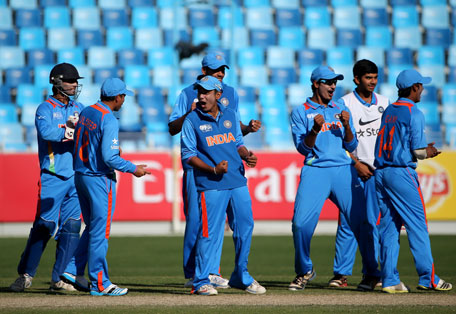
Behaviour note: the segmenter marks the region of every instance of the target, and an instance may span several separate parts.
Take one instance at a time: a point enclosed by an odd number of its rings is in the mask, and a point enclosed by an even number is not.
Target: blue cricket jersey
[[[35,125],[37,130],[38,148],[38,153],[40,165],[40,169],[60,176],[66,178],[73,176],[74,172],[71,166],[73,162],[73,152],[74,142],[65,138],[65,126],[69,116],[80,114],[84,107],[81,103],[70,100],[67,106],[50,95],[47,100],[38,106],[35,117]]]
[[[375,147],[375,160],[374,164],[376,168],[381,168],[389,166],[398,167],[407,167],[416,168],[417,164],[417,160],[413,152],[414,150],[427,147],[427,144],[424,132],[425,124],[424,114],[419,110],[414,102],[406,98],[399,98],[396,102],[387,107],[383,115]]]
[[[191,106],[193,102],[197,102],[197,91],[194,87],[194,84],[191,85],[183,89],[177,99],[172,112],[169,118],[169,123],[170,123],[181,117],[191,110]],[[239,98],[237,93],[233,87],[227,85],[222,82],[222,94],[220,99],[220,103],[224,106],[230,108],[238,114],[238,106]],[[191,169],[192,167],[182,160],[182,165],[185,170]]]
[[[307,98],[306,102],[301,106],[294,108],[291,114],[291,127],[294,143],[297,150],[306,157],[304,163],[306,166],[327,167],[331,167],[345,165],[350,165],[352,161],[346,150],[350,152],[354,151],[358,144],[356,136],[356,132],[354,128],[350,111],[345,105],[343,100],[331,101],[327,107],[316,103]],[[311,132],[314,122],[314,117],[319,114],[323,115],[325,122],[320,132],[317,136],[315,144],[313,148],[308,147],[304,141],[308,133]],[[339,117],[343,110],[350,112],[350,127],[354,136],[353,140],[349,142],[344,141],[345,131]]]
[[[181,151],[182,159],[186,164],[190,158],[196,156],[208,165],[214,167],[223,160],[228,161],[228,169],[227,173],[221,174],[215,174],[194,169],[194,174],[197,191],[230,189],[245,186],[247,181],[244,175],[245,171],[243,163],[238,153],[238,149],[244,145],[238,117],[234,111],[219,104],[219,113],[215,119],[209,114],[203,112],[198,108],[191,112],[184,121],[181,134]]]
[[[126,172],[134,173],[136,169],[135,165],[119,156],[119,144],[118,135],[119,129],[118,122],[110,108],[100,101],[95,104],[84,109],[81,113],[79,121],[75,130],[74,170],[79,173],[95,176],[106,175],[113,175],[115,170]]]

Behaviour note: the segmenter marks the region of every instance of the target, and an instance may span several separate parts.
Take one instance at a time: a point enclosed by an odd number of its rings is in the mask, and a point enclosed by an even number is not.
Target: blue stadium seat
[[[256,46],[265,47],[276,45],[277,43],[276,35],[274,30],[270,29],[251,29],[250,32],[250,42],[251,46]]]
[[[36,107],[39,104],[43,101],[43,91],[41,87],[31,84],[19,84],[17,87],[17,93],[16,102],[19,107],[23,107],[26,104],[35,104]]]
[[[17,45],[16,32],[12,29],[0,29],[0,46],[15,46]]]
[[[253,102],[240,102],[239,104],[239,108],[238,110],[241,117],[241,121],[244,121],[244,124],[248,124],[249,121],[253,119],[255,120],[259,120],[259,113],[256,104]]]
[[[445,104],[456,104],[456,84],[445,84],[442,89],[442,103]]]
[[[152,83],[153,85],[165,88],[170,88],[170,87],[175,85],[180,84],[178,73],[176,72],[172,66],[158,66],[154,68],[153,72]]]
[[[326,50],[331,48],[335,46],[335,38],[334,29],[331,27],[326,27],[322,28],[314,28],[308,30],[307,47],[311,48],[322,49]]]
[[[174,8],[162,8],[159,12],[159,26],[164,29],[174,30],[175,28],[180,29],[184,29],[188,26],[186,13],[185,8],[181,7],[178,8],[177,16],[178,17],[174,18]],[[177,21],[177,25],[174,24],[174,21]]]
[[[25,27],[40,27],[42,26],[41,21],[41,14],[40,10],[36,9],[18,9],[15,13],[15,21],[16,27],[20,28]]]
[[[0,85],[0,103],[11,103],[12,101],[11,90],[9,86],[2,85],[1,87]]]
[[[425,85],[425,87],[421,95],[421,99],[420,102],[423,103],[423,102],[430,103],[437,103],[438,101],[438,89],[433,85]]]
[[[131,7],[141,7],[152,6],[156,3],[155,2],[154,0],[128,0],[128,5]]]
[[[73,28],[53,28],[48,30],[47,47],[55,51],[66,48],[71,48],[75,46],[75,33]]]
[[[359,30],[361,26],[360,10],[357,5],[353,6],[347,6],[337,7],[334,9],[334,13],[333,24],[336,28],[355,29]]]
[[[126,0],[114,0],[116,1],[110,0],[98,0],[98,6],[103,9],[124,9],[126,6]]]
[[[306,98],[311,96],[312,94],[311,86],[310,81],[306,84],[290,84],[288,87],[288,103],[293,107],[295,107],[303,104],[306,100]]]
[[[298,51],[303,48],[305,47],[305,34],[302,28],[300,27],[282,27],[279,29],[278,42],[279,46],[285,47],[292,48]]]
[[[328,6],[328,0],[302,0],[302,5],[306,8],[316,6]]]
[[[443,135],[442,128],[440,124],[430,124],[426,123],[425,128],[426,138],[428,142],[434,142],[436,147],[442,147],[443,145]]]
[[[423,6],[429,6],[442,5],[446,5],[447,3],[447,1],[445,0],[421,0],[419,1],[422,7]]]
[[[422,7],[422,11],[421,22],[422,26],[426,28],[449,28],[450,24],[449,23],[449,17],[447,7],[446,5],[433,5],[431,6],[426,6]]]
[[[422,65],[424,66],[419,66],[419,72],[424,76],[428,76],[432,77],[432,84],[439,88],[441,88],[445,83],[445,66],[443,65]]]
[[[243,2],[245,7],[248,8],[259,8],[267,6],[270,6],[270,1],[268,0],[244,0]]]
[[[305,27],[309,29],[316,28],[329,27],[331,24],[331,18],[330,13],[327,7],[322,6],[314,7],[310,6],[312,7],[308,7],[305,11],[304,19],[304,23]]]
[[[18,121],[14,123],[0,124],[0,142],[2,142],[6,147],[6,144],[19,144],[24,143],[24,131],[22,126]]]
[[[113,67],[115,66],[115,54],[114,50],[108,47],[91,47],[87,50],[88,56],[87,63],[90,67],[94,68]]]
[[[32,74],[30,68],[26,67],[22,67],[18,68],[9,68],[5,70],[5,85],[13,87],[17,86],[21,84],[31,84],[32,82]]]
[[[222,47],[230,47],[236,50],[242,48],[248,47],[249,45],[249,34],[247,28],[243,27],[238,27],[234,29],[234,37],[232,41],[231,36],[232,32],[231,29],[222,29],[222,38],[221,42]]]
[[[292,9],[301,7],[300,6],[300,1],[298,0],[271,0],[271,3],[272,7],[281,9],[282,8],[292,8]]]
[[[65,0],[40,0],[39,3],[41,7],[58,6],[65,6],[67,1]]]
[[[146,28],[157,27],[158,25],[157,10],[153,7],[147,7],[137,6],[139,7],[134,7],[132,10],[132,25],[135,29],[142,28]]]
[[[456,83],[456,66],[449,66],[448,72],[447,83]]]
[[[413,53],[411,49],[409,48],[392,48],[386,51],[387,55],[387,62],[388,66],[393,65],[405,65],[412,66],[413,64]]]
[[[163,47],[161,48],[156,48],[148,50],[148,66],[152,68],[154,68],[158,66],[173,66],[177,60],[177,56],[175,50],[174,50],[170,47]]]
[[[133,35],[131,29],[128,27],[111,27],[107,29],[106,40],[107,46],[111,48],[116,51],[123,49],[129,49],[133,47]]]
[[[254,47],[241,48],[237,50],[238,56],[238,66],[242,68],[242,67],[249,66],[261,66],[265,64],[265,56],[264,49],[260,47],[256,47],[252,46]]]
[[[44,8],[44,27],[49,28],[71,27],[70,20],[70,12],[68,8],[64,6],[49,6]]]
[[[49,80],[49,76],[50,72],[54,65],[45,64],[43,65],[38,65],[33,68],[34,76],[34,85],[38,86],[42,88],[51,86],[50,85]]]
[[[451,32],[449,28],[444,29],[432,28],[428,28],[425,32],[425,44],[431,46],[440,46],[446,48],[448,48],[451,44]]]
[[[299,51],[298,52],[298,62],[300,66],[308,65],[317,67],[317,66],[322,64],[325,59],[324,55],[324,51],[320,49],[313,49],[305,48]]]
[[[240,84],[244,86],[260,87],[268,84],[268,74],[265,66],[245,66],[240,72]]]
[[[388,0],[360,0],[360,6],[365,9],[376,8],[386,8],[388,4],[387,1]]]
[[[311,84],[310,81],[311,74],[315,67],[320,66],[318,65],[303,65],[305,66],[301,66],[299,72],[299,81],[298,83],[302,85],[307,85]]]
[[[142,28],[136,30],[135,43],[135,47],[144,51],[149,49],[162,47],[163,45],[162,33],[160,29],[158,28]]]
[[[338,46],[343,46],[347,47],[356,48],[362,45],[363,41],[362,34],[360,29],[337,29],[336,40],[337,47]]]
[[[166,109],[164,104],[152,103],[143,103],[142,108],[143,108],[142,119],[142,120],[144,124],[151,123],[157,123],[161,122],[169,120],[168,119],[166,112],[165,108]]]
[[[234,27],[242,27],[244,26],[242,9],[239,7],[235,7],[234,10],[234,21],[232,21],[232,8],[230,7],[221,7],[218,11],[218,17],[217,19],[218,23],[218,27],[222,29],[229,29],[233,26],[232,23],[234,23]]]
[[[363,24],[365,27],[378,26],[388,26],[389,22],[388,15],[388,13],[385,7],[373,7],[371,8],[365,8],[363,12]]]
[[[286,103],[285,91],[285,87],[281,85],[276,84],[272,85],[267,85],[259,87],[259,102],[262,108],[284,106]]]
[[[352,64],[348,65],[334,65],[330,64],[328,65],[333,67],[336,73],[340,73],[344,75],[344,80],[340,81],[337,83],[337,87],[346,88],[344,89],[352,90],[356,87],[353,81],[353,73],[352,68],[353,70],[353,66]],[[333,99],[337,99],[336,95],[333,95]]]
[[[456,124],[456,104],[454,103],[452,104],[444,104],[442,108],[443,115],[442,116],[442,121],[446,124]],[[425,115],[426,119],[426,123],[427,121],[427,115]],[[421,102],[420,104],[420,110],[421,108]]]
[[[415,27],[409,27],[405,28],[396,28],[394,35],[394,45],[395,47],[406,48],[410,48],[415,50],[419,48],[422,44],[422,38],[421,33],[419,28]]]
[[[398,65],[389,65],[388,70],[388,78],[387,82],[390,86],[391,85],[395,86],[397,77],[400,72],[407,69],[412,69],[413,67],[413,65],[404,65],[400,64]]]
[[[452,149],[456,149],[456,123],[452,124],[446,124],[445,127],[446,132],[445,139],[446,144]]]
[[[35,118],[36,110],[39,104],[40,103],[27,103],[22,106],[21,111],[21,124],[26,127],[28,131],[28,127],[33,127],[35,130]],[[33,140],[29,138],[28,139],[26,135],[26,142],[30,143]],[[35,135],[34,133],[36,142],[36,132]]]
[[[17,109],[14,104],[0,104],[0,124],[17,123],[18,121],[18,116]]]
[[[456,4],[453,6],[453,10],[451,10],[451,24],[454,26],[452,27],[456,26],[456,10],[454,8],[456,8]]]
[[[149,130],[146,134],[146,141],[148,146],[155,149],[169,149],[171,146],[172,139],[167,131],[161,131],[161,132],[153,130],[149,132]],[[176,136],[172,138],[176,138],[180,138]],[[149,128],[148,125],[147,128]]]
[[[37,8],[37,1],[35,0],[9,0],[9,4],[11,8],[16,9],[23,9],[21,8],[32,9]]]
[[[80,95],[78,98],[78,101],[87,106],[89,106],[95,103],[99,100],[100,96],[100,90],[101,86],[99,85],[95,85],[88,84],[84,85]]]
[[[140,115],[141,110],[139,106],[133,102],[128,102],[128,96],[125,101],[120,112],[119,127],[120,131],[129,132],[140,132],[142,127],[141,118],[141,113]]]
[[[356,60],[367,59],[373,62],[379,67],[384,67],[385,65],[385,59],[384,50],[380,48],[363,46],[359,46],[357,50],[357,55]]]
[[[0,29],[12,29],[13,27],[13,22],[11,9],[8,7],[4,7],[0,6]]]
[[[104,9],[102,12],[102,18],[103,24],[106,28],[117,27],[125,27],[129,26],[128,16],[127,15],[126,11],[123,7],[122,9]]]
[[[295,149],[292,139],[290,128],[288,123],[288,119],[286,119],[281,126],[266,127],[264,133],[265,131],[265,142],[269,149],[275,151],[291,150]]]
[[[376,47],[380,47],[384,49],[390,49],[392,45],[392,35],[390,29],[386,26],[374,26],[370,27],[366,27],[366,31],[365,46]]]
[[[392,103],[398,99],[397,88],[395,85],[392,85],[388,83],[378,84],[380,94],[388,98],[390,102],[391,103]]]
[[[390,4],[394,7],[399,5],[415,5],[417,4],[417,0],[390,0]]]
[[[358,1],[356,0],[331,0],[331,4],[334,8],[347,7],[357,6],[358,5]]]
[[[73,27],[77,29],[94,29],[99,30],[101,25],[100,18],[100,10],[96,7],[87,6],[89,7],[75,7],[73,10]]]
[[[400,28],[409,27],[417,27],[419,24],[418,12],[416,8],[416,6],[412,6],[408,5],[410,6],[398,6],[394,7],[392,14],[392,25],[395,27],[402,27]]]
[[[267,66],[272,67],[286,67],[293,68],[295,64],[295,53],[293,49],[284,47],[276,46],[271,46],[266,49],[267,55],[266,62]]]
[[[69,6],[72,8],[91,7],[95,7],[96,5],[96,0],[69,0]]]
[[[256,90],[254,87],[248,86],[238,86],[237,89],[236,88],[239,98],[239,103],[252,103],[256,102]]]
[[[419,67],[424,66],[433,65],[437,65],[444,66],[445,64],[445,52],[443,47],[433,46],[422,46],[418,49],[417,60],[417,64]]]
[[[246,26],[251,29],[269,29],[274,27],[274,23],[272,9],[271,7],[258,7],[254,8],[247,8],[245,16],[246,20],[245,21]]]
[[[286,27],[298,27],[302,26],[303,22],[303,18],[298,6],[295,8],[280,8],[276,10],[275,14],[275,18],[276,24],[279,28]]]
[[[151,84],[149,69],[146,65],[127,65],[124,69],[124,80],[126,84],[126,85],[132,88],[137,88],[141,87],[150,86]]]
[[[84,51],[81,47],[74,47],[72,48],[68,48],[60,49],[57,54],[57,58],[59,64],[64,62],[72,64],[76,66],[85,64]]]
[[[143,107],[144,108],[148,106],[161,107],[165,108],[165,105],[163,89],[155,86],[145,86],[137,89],[137,97],[139,106]]]
[[[216,28],[212,27],[197,27],[193,29],[193,33],[192,42],[195,45],[199,45],[197,44],[206,43],[210,45],[208,46],[215,47],[219,47],[220,45],[220,37],[219,32]]]
[[[119,69],[116,67],[111,67],[109,68],[100,68],[94,69],[93,83],[97,84],[101,84],[100,85],[107,79],[113,77],[119,77]]]
[[[448,50],[448,65],[452,66],[456,66],[456,45],[451,45]]]
[[[19,46],[25,50],[40,49],[45,48],[45,34],[43,28],[39,27],[24,27],[19,30]]]
[[[188,30],[186,29],[180,29],[178,33],[177,32],[178,37],[174,43],[175,30],[171,29],[164,29],[163,31],[164,45],[168,46],[172,46],[174,47],[177,42],[181,40],[182,41],[191,41],[191,36]]]
[[[196,7],[192,8],[192,6],[189,10],[189,23],[190,27],[194,28],[195,27],[214,27],[215,25],[215,18],[214,11],[209,7]]]
[[[144,53],[142,50],[136,49],[123,49],[118,51],[118,62],[117,62],[119,66],[124,67],[127,65],[141,65],[145,63]]]
[[[94,30],[88,29],[84,29],[82,30],[78,30],[77,33],[77,38],[78,46],[84,49],[87,49],[93,46],[104,46],[104,42],[102,32],[98,29]]]
[[[352,65],[354,60],[353,51],[353,49],[348,47],[335,47],[327,51],[326,57],[326,61],[328,65],[334,66],[341,65]]]
[[[25,58],[24,51],[19,47],[1,47],[0,45],[0,69],[4,69],[14,67],[23,67],[25,64]]]
[[[286,86],[297,82],[297,76],[296,71],[294,67],[278,67],[274,68],[270,68],[271,76],[270,80],[271,84],[276,84]]]

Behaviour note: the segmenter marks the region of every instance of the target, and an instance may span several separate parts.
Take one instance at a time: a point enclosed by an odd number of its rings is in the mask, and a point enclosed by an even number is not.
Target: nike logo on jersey
[[[359,125],[362,126],[369,124],[379,119],[380,118],[373,119],[375,120],[366,121],[362,121],[361,117],[359,120]]]

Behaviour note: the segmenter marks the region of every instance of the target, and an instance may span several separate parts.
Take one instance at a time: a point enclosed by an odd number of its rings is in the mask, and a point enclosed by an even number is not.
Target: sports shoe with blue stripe
[[[90,291],[90,284],[86,279],[84,276],[76,276],[70,273],[66,272],[60,276],[62,280],[73,285],[77,290],[88,292]]]
[[[114,284],[111,284],[111,285],[102,291],[100,292],[95,290],[91,290],[90,293],[91,295],[98,296],[119,296],[126,295],[128,292],[128,288],[121,288]]]

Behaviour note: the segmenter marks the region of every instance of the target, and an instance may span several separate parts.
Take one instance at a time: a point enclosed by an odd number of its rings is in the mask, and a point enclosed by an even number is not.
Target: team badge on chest
[[[383,113],[385,109],[381,106],[379,106],[378,109],[379,113]]]
[[[226,119],[223,123],[224,127],[228,129],[232,127],[232,125],[231,121],[227,120]]]
[[[225,97],[223,97],[220,101],[225,107],[229,105],[229,100]]]

